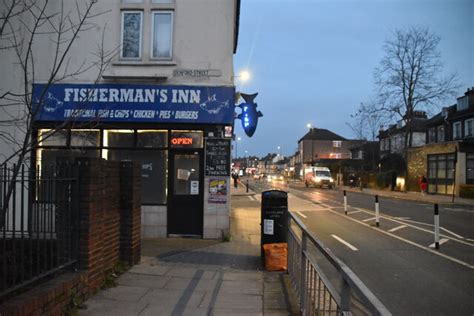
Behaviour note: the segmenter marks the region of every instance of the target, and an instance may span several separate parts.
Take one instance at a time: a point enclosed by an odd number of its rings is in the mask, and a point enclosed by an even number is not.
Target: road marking
[[[439,228],[442,230],[443,230],[448,233],[456,237],[461,239],[465,239],[465,238],[449,230],[442,227]]]
[[[370,218],[362,220],[362,222],[366,222],[371,221],[376,219],[376,217],[372,217],[374,218]]]
[[[350,217],[348,217],[336,211],[327,210],[337,215],[365,226],[372,229],[377,230],[377,231],[409,244],[416,247],[424,250],[454,262],[471,269],[474,269],[474,265],[472,265],[463,261],[450,256],[444,254],[430,248],[416,243],[391,233],[377,227],[372,226]]]
[[[249,194],[248,198],[253,201],[256,201],[255,197],[250,195]]]
[[[456,212],[463,212],[472,213],[473,211],[471,210],[459,208],[449,208],[447,207],[442,209],[445,210]]]
[[[335,235],[331,235],[332,237],[340,242],[349,248],[354,251],[358,251],[358,249],[352,245],[341,238]]]
[[[441,245],[447,242],[448,241],[450,240],[446,238],[442,238],[441,240],[440,238],[439,245]],[[430,248],[435,248],[435,243],[433,243],[428,246]]]
[[[394,232],[401,229],[408,227],[407,225],[401,225],[396,227],[395,227],[387,231],[391,232]]]
[[[308,217],[306,216],[300,212],[299,211],[295,212],[301,216],[301,217],[306,218]]]
[[[361,210],[356,210],[358,211],[350,211],[346,213],[349,215],[362,212]]]
[[[411,218],[409,217],[394,217],[395,219],[402,220],[408,220]]]

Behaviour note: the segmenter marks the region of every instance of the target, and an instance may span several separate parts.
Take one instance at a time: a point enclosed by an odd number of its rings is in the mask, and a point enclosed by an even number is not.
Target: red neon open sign
[[[193,143],[193,138],[185,137],[178,137],[176,138],[172,138],[171,140],[171,144],[174,145],[192,145]]]

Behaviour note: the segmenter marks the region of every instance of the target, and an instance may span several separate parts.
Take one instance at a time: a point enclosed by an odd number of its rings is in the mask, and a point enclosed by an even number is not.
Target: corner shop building
[[[93,84],[55,84],[48,86],[40,84],[34,85],[33,97],[39,106],[35,121],[35,136],[39,142],[33,158],[38,169],[44,170],[59,159],[81,157],[99,157],[113,161],[131,160],[140,163],[142,172],[142,237],[147,238],[172,236],[176,235],[218,239],[229,231],[230,194],[229,180],[230,170],[230,140],[234,116],[234,87],[221,86],[153,85],[113,83]]]

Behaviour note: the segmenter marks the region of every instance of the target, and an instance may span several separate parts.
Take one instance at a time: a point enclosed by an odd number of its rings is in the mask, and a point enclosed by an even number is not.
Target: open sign
[[[172,145],[192,145],[193,143],[193,138],[187,137],[179,137],[175,138],[172,138],[171,141]]]

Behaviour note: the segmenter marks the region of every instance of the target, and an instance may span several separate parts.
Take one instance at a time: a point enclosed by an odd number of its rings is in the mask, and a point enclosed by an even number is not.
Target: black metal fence
[[[33,172],[24,166],[3,166],[0,170],[0,301],[14,293],[42,280],[63,269],[73,266],[77,262],[78,248],[78,189],[77,176],[72,164],[63,163],[52,166],[39,168]]]

